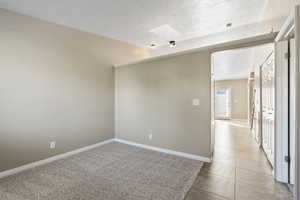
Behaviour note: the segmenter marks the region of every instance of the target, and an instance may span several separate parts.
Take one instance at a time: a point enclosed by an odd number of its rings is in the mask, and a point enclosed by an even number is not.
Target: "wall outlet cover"
[[[199,106],[200,104],[200,100],[198,99],[193,99],[192,103],[193,102],[192,104],[195,106]]]
[[[56,147],[56,143],[57,142],[53,141],[51,142],[50,143],[50,149],[55,149]]]
[[[151,134],[148,135],[149,140],[152,140],[153,135]]]

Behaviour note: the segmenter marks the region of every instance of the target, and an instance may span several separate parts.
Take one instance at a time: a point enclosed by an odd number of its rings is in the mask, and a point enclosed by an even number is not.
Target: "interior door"
[[[290,159],[289,172],[289,183],[291,184],[295,184],[295,151],[296,131],[296,84],[295,79],[294,77],[296,73],[295,60],[295,39],[291,39],[289,42],[289,55],[290,53],[289,60],[289,155]]]
[[[262,106],[262,146],[271,165],[274,166],[274,152],[275,124],[274,122],[275,118],[275,70],[274,55],[273,51],[266,60],[261,67],[261,89],[262,93],[261,94],[262,102],[261,100]]]
[[[288,183],[289,181],[289,163],[285,160],[289,154],[288,146],[289,140],[289,125],[288,121],[289,117],[289,108],[288,110],[289,94],[288,90],[289,88],[288,83],[289,72],[288,67],[289,69],[289,62],[288,57],[289,47],[288,40],[280,41],[276,43],[275,47],[276,69],[276,113],[276,163],[275,176],[277,180],[281,182]]]
[[[261,75],[260,77],[261,73],[260,67],[256,67],[258,68],[255,68],[254,79],[254,98],[254,107],[253,112],[254,110],[253,117],[253,125],[252,132],[253,136],[260,147],[262,143],[261,130]]]
[[[224,88],[226,89],[220,89],[216,90],[215,99],[215,114],[217,119],[230,119],[231,117],[231,90],[228,88]]]
[[[300,116],[299,118],[300,108],[299,104],[300,100],[300,47],[300,5],[296,5],[283,25],[275,40],[276,48],[275,56],[276,64],[275,76],[276,78],[276,143],[276,159],[275,178],[280,181],[285,182],[294,183],[294,200],[300,200],[300,156],[300,141],[299,132]],[[282,87],[281,84],[285,84],[288,82],[288,87]],[[286,109],[286,98],[288,103],[288,109]],[[291,157],[287,159],[284,159],[287,155]],[[286,49],[288,49],[288,53],[286,53]],[[286,81],[286,77],[288,77],[288,81]],[[290,44],[287,47],[286,43]],[[287,92],[286,88],[288,88],[288,95]],[[287,137],[287,132],[290,135]],[[286,129],[286,123],[287,125],[288,129]],[[278,101],[282,99],[284,101]],[[284,107],[281,105],[285,104]]]

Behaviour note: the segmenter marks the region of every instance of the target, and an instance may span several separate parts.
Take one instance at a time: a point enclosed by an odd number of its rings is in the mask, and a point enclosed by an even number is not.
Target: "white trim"
[[[287,38],[290,33],[294,30],[294,24],[295,26],[294,20],[294,18],[295,20],[294,15],[296,13],[292,12],[287,19],[283,25],[280,31],[276,37],[275,40],[275,42],[278,42]]]
[[[156,147],[151,146],[143,144],[133,142],[121,139],[119,139],[115,138],[115,141],[121,143],[138,147],[146,149],[160,152],[168,154],[177,156],[191,159],[206,162],[211,162],[211,158],[200,156],[192,154],[185,153],[172,150]]]
[[[300,119],[299,114],[300,108],[299,104],[300,96],[300,85],[299,87],[300,81],[300,73],[299,69],[300,65],[300,17],[300,7],[298,4],[293,11],[295,14],[294,13],[295,32],[294,30],[295,36],[295,64],[296,70],[295,77],[296,85],[295,83],[296,101],[296,119],[296,139],[295,143],[296,148],[295,155],[295,160],[296,164],[295,171],[295,176],[294,197],[295,200],[299,200],[300,198],[300,171],[299,173],[300,167],[300,158],[299,160],[300,152],[300,146],[299,148],[300,142],[300,136],[299,138],[300,130],[300,125],[299,127]]]
[[[25,165],[12,169],[1,172],[0,173],[0,179],[5,177],[13,175],[39,166],[47,164],[51,162],[65,158],[79,153],[84,152],[97,147],[110,143],[114,141],[114,139],[110,139],[102,142],[91,145],[81,148],[68,152],[51,157],[50,157],[46,159],[31,163]]]
[[[207,162],[211,162],[211,159],[209,158],[181,152],[155,147],[150,146],[136,143],[124,140],[118,139],[114,138],[116,139],[111,139],[98,143],[81,148],[68,152],[61,154],[42,160],[31,163],[12,169],[1,172],[0,173],[0,179],[9,176],[28,170],[33,168],[53,162],[57,160],[63,159],[73,155],[75,155],[92,149],[115,141],[116,142],[122,143],[150,150],[157,151],[169,154],[187,158],[200,161]]]

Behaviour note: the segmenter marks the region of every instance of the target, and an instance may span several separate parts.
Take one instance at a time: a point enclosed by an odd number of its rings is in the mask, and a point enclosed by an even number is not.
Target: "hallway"
[[[272,175],[272,169],[265,156],[263,151],[259,147],[252,137],[249,128],[243,124],[238,122],[221,121],[217,120],[216,123],[216,140],[214,158],[213,163],[205,164],[192,188],[186,197],[186,200],[287,200],[292,199],[292,196],[285,185],[275,182]]]

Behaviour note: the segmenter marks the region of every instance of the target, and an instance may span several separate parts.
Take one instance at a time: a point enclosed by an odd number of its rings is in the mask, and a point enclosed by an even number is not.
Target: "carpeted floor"
[[[135,147],[119,143],[114,142],[77,155],[26,171],[16,175],[0,179],[0,199],[3,200],[182,200],[192,185],[202,166],[202,162],[183,158]]]

